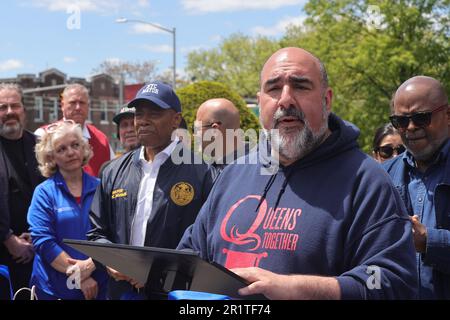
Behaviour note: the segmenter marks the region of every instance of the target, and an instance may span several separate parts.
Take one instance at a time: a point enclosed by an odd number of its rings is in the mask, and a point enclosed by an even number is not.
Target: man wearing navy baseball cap
[[[128,107],[135,108],[134,122],[136,134],[142,147],[128,153],[113,161],[105,168],[102,178],[102,182],[96,192],[91,209],[90,216],[93,228],[88,235],[88,240],[143,246],[175,248],[187,227],[193,223],[212,186],[211,174],[206,164],[199,159],[195,159],[191,151],[179,146],[179,138],[173,133],[179,126],[182,118],[180,100],[170,86],[161,82],[156,81],[144,85],[138,92],[133,100],[129,102]],[[117,299],[128,290],[132,290],[131,285],[137,285],[134,280],[108,267],[109,274],[115,281],[110,281],[110,299]],[[189,163],[177,161],[181,158],[190,159]],[[189,157],[182,157],[185,152],[189,153]],[[162,297],[157,295],[150,298]]]

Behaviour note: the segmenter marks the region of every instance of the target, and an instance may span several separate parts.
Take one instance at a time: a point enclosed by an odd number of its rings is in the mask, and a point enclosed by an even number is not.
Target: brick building
[[[62,113],[60,109],[60,95],[67,84],[76,83],[82,84],[88,88],[90,95],[90,111],[88,120],[107,135],[114,150],[117,150],[119,143],[116,137],[116,126],[112,120],[113,117],[119,109],[119,86],[110,75],[102,74],[94,75],[89,80],[74,77],[68,78],[66,74],[55,68],[53,68],[40,72],[38,76],[34,74],[18,74],[16,78],[6,78],[0,79],[0,82],[17,83],[21,85],[24,90],[24,97],[25,107],[27,111],[27,129],[32,131],[45,124],[53,122],[62,117]]]

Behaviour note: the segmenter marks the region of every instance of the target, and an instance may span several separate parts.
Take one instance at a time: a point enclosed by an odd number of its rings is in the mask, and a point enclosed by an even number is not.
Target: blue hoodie
[[[342,299],[415,299],[417,286],[414,249],[410,223],[400,198],[387,175],[378,164],[359,150],[356,141],[360,130],[331,114],[329,120],[329,126],[332,133],[318,148],[303,158],[286,167],[280,166],[274,175],[260,175],[271,159],[264,155],[268,154],[267,141],[260,142],[259,153],[251,153],[246,159],[246,165],[234,164],[227,166],[218,179],[194,224],[185,233],[177,249],[194,249],[204,259],[218,263],[228,268],[257,266],[280,274],[304,274],[336,277],[340,286]]]
[[[80,289],[69,289],[67,285],[67,276],[53,268],[50,263],[64,250],[71,258],[84,260],[88,257],[63,243],[63,239],[87,240],[86,234],[91,228],[88,214],[96,188],[99,183],[98,179],[83,172],[83,182],[81,199],[82,207],[77,204],[75,199],[70,193],[62,175],[57,171],[54,175],[36,187],[28,213],[28,221],[33,243],[36,253],[34,260],[30,284],[35,285],[47,294],[64,300],[69,299],[85,299]],[[106,287],[107,274],[101,270],[95,270],[91,276],[96,280],[99,287],[97,298],[104,298],[106,294]]]

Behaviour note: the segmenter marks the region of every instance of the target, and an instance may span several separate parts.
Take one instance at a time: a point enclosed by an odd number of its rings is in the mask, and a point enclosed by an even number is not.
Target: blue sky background
[[[87,77],[92,74],[92,70],[106,59],[129,61],[156,60],[159,74],[172,67],[172,35],[148,26],[136,23],[114,23],[117,18],[137,19],[155,23],[170,29],[176,26],[177,32],[177,71],[183,75],[188,52],[200,48],[204,49],[217,47],[221,40],[233,33],[240,32],[247,35],[266,35],[272,37],[280,37],[289,23],[300,24],[303,18],[302,9],[306,0],[103,0],[8,0],[0,2],[0,29],[2,33],[0,51],[0,78],[14,77],[19,73],[38,73],[49,68],[57,68],[71,77]],[[69,29],[66,22],[75,22],[74,8],[80,10],[80,28]]]

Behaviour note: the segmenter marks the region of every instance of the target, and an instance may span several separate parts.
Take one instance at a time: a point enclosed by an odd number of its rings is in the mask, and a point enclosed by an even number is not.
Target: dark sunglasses
[[[376,148],[375,151],[376,152],[384,159],[388,159],[392,157],[394,152],[395,150],[397,155],[398,155],[404,152],[406,149],[403,145],[399,145],[395,147],[393,147],[390,145],[384,145],[386,146],[381,146]]]
[[[415,126],[421,128],[429,126],[431,122],[432,114],[440,111],[447,107],[447,103],[443,105],[438,107],[433,110],[424,112],[420,112],[414,113],[410,115],[391,115],[389,118],[393,126],[397,129],[405,129],[409,126],[409,122],[412,121]]]

